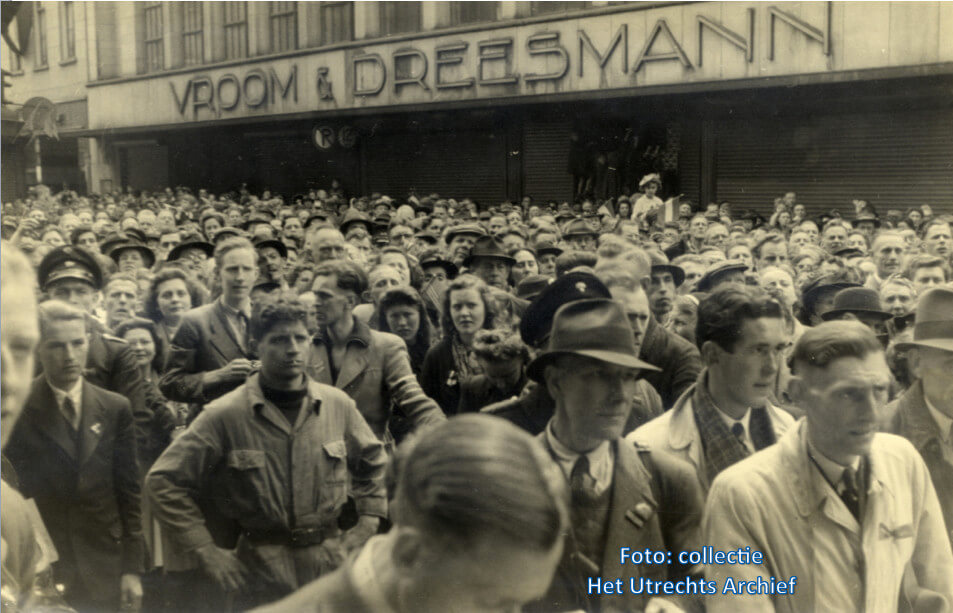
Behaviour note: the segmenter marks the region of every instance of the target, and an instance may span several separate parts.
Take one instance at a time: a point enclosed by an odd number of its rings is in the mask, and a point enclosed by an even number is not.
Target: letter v
[[[192,82],[190,79],[187,84],[183,97],[180,99],[175,88],[175,84],[170,81],[170,87],[177,104],[180,115],[184,115],[188,99],[192,86]]]

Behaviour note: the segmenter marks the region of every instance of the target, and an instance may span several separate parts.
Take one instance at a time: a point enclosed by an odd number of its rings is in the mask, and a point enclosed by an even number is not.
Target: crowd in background
[[[121,594],[113,598],[75,567],[58,583],[66,602],[79,610],[102,610],[105,601],[149,610],[186,610],[205,598],[211,610],[257,606],[281,599],[409,522],[384,510],[395,501],[385,470],[417,434],[438,429],[472,442],[498,427],[467,419],[445,419],[475,413],[500,417],[546,443],[573,494],[564,519],[572,527],[575,551],[588,572],[607,572],[602,552],[617,534],[591,535],[590,524],[611,521],[614,489],[600,488],[599,461],[593,451],[594,498],[578,504],[573,464],[560,464],[562,432],[585,432],[572,418],[574,406],[612,404],[615,392],[599,397],[600,384],[579,375],[594,362],[604,368],[591,376],[620,383],[626,407],[607,441],[626,436],[636,451],[614,450],[613,463],[642,457],[643,449],[664,450],[696,469],[685,474],[647,463],[657,481],[677,484],[654,496],[663,516],[660,529],[669,548],[714,541],[734,527],[701,520],[703,501],[723,503],[727,479],[714,478],[730,466],[780,439],[796,420],[810,414],[794,363],[821,359],[809,352],[816,330],[867,341],[886,359],[887,377],[878,395],[877,429],[901,431],[897,425],[906,399],[922,385],[924,357],[910,358],[924,338],[917,337],[918,305],[937,288],[953,290],[953,214],[936,214],[928,204],[887,210],[861,199],[812,215],[794,192],[777,197],[771,215],[735,210],[729,201],[702,205],[659,197],[662,177],[645,175],[637,193],[603,201],[477,203],[438,195],[347,197],[337,184],[290,197],[245,189],[216,195],[203,188],[83,195],[32,187],[30,197],[3,205],[3,241],[20,249],[34,268],[42,322],[70,321],[69,308],[84,312],[91,333],[82,377],[128,400],[133,451],[125,460],[136,467],[109,482],[128,481],[142,507],[133,514],[138,527],[122,525],[123,544],[141,537],[142,547],[123,549]],[[290,432],[305,425],[301,399],[315,400],[342,423],[322,421],[312,449],[290,445],[288,471],[271,466],[283,448],[224,410],[239,411],[235,389],[252,389],[248,407],[277,407],[273,419]],[[37,483],[28,456],[41,448],[17,440],[29,434],[19,427],[5,453],[13,466],[4,466],[32,493],[25,496],[59,500]],[[551,590],[511,596],[512,603],[536,602],[537,610],[599,609],[606,601]],[[949,431],[941,441],[941,459],[928,464],[944,517],[953,515]],[[239,557],[245,572],[256,563],[272,570],[259,589],[222,552],[238,542],[253,542],[257,557]],[[324,547],[306,573],[293,561],[269,561],[265,546]],[[84,550],[69,531],[98,529],[47,525],[61,562]],[[312,502],[339,524],[273,525],[284,512],[301,521]],[[951,527],[929,534],[940,571],[949,570]],[[724,428],[717,409],[733,397],[741,407],[765,408],[764,418],[743,411]],[[292,389],[272,386],[282,369],[322,386]],[[701,433],[701,450],[678,446],[679,419]],[[753,360],[727,356],[734,345],[760,333]],[[666,525],[663,500],[675,490],[682,518]],[[301,354],[268,355],[267,342],[283,329],[282,341]],[[932,408],[953,422],[953,394],[934,396]],[[496,484],[503,494],[541,491],[542,483]],[[739,322],[778,319],[777,332],[753,332]],[[439,513],[409,493],[396,502],[420,513]],[[577,507],[610,509],[610,517],[577,516]],[[241,597],[216,601],[201,581]],[[39,502],[44,523],[70,522]],[[585,356],[581,372],[567,366],[564,355]],[[285,484],[294,492],[289,498],[261,482]],[[298,347],[295,330],[299,310],[305,344]],[[58,406],[65,406],[52,374],[47,374]],[[830,324],[844,320],[862,325],[863,332]],[[125,577],[141,575],[143,589],[131,588]],[[267,471],[240,485],[236,475]],[[599,330],[624,330],[623,343]],[[700,572],[688,568],[671,569],[674,576]],[[258,441],[236,452],[236,440]],[[514,438],[507,454],[528,443]],[[494,433],[495,442],[512,438],[507,431]],[[648,519],[633,505],[639,527]],[[742,424],[740,440],[725,441]]]

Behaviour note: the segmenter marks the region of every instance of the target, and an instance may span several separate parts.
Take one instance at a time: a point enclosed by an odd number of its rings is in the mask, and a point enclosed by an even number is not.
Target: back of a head
[[[568,250],[559,255],[556,259],[555,267],[556,269],[556,276],[559,277],[569,271],[579,267],[587,267],[591,268],[595,266],[597,261],[597,256],[593,253],[576,250]]]
[[[395,524],[416,527],[429,537],[445,541],[464,551],[486,537],[502,538],[511,543],[539,549],[549,549],[558,541],[568,521],[568,495],[565,481],[559,469],[534,438],[505,420],[487,415],[471,414],[457,417],[425,431],[398,451],[397,485],[393,507]]]
[[[795,344],[790,359],[793,374],[802,374],[808,368],[827,368],[833,360],[844,358],[863,358],[873,353],[883,352],[883,346],[869,327],[857,321],[837,320],[823,323],[805,330]]]

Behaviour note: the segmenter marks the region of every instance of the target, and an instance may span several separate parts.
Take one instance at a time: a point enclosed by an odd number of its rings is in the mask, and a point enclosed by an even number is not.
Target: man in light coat
[[[891,377],[879,342],[870,330],[858,322],[827,322],[805,332],[794,347],[791,394],[807,415],[776,444],[727,469],[713,482],[705,510],[703,541],[719,552],[749,548],[763,554],[762,562],[743,565],[708,565],[706,578],[715,583],[719,594],[708,597],[708,611],[878,611],[915,610],[948,611],[953,603],[953,553],[948,542],[937,496],[922,458],[908,441],[893,435],[876,433],[877,419],[886,402]],[[748,589],[760,576],[772,586],[759,592]]]
[[[789,346],[780,305],[762,290],[742,286],[727,286],[703,299],[698,310],[697,339],[706,365],[697,382],[680,397],[673,408],[631,433],[627,440],[669,452],[687,461],[694,467],[700,483],[706,493],[715,476],[730,465],[775,442],[793,423],[793,417],[769,402],[783,351]]]

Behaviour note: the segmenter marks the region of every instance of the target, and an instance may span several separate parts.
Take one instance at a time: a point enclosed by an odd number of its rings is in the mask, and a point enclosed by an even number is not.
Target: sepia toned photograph
[[[953,613],[953,0],[713,1],[125,1],[2,0],[0,186],[0,465],[1,607],[4,613],[485,613],[691,613],[784,612]]]

